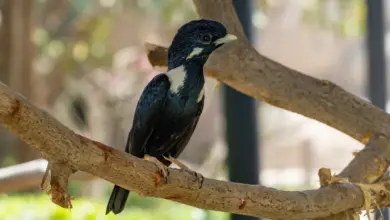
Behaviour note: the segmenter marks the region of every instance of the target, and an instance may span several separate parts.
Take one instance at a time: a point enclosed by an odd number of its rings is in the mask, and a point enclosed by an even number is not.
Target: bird
[[[184,149],[188,143],[197,125],[204,107],[205,93],[204,85],[205,79],[203,72],[203,68],[211,53],[223,45],[237,39],[235,35],[228,33],[224,25],[217,21],[205,19],[199,19],[190,21],[179,28],[173,39],[171,44],[168,49],[168,68],[166,72],[158,74],[151,79],[145,87],[141,94],[136,107],[131,128],[128,135],[125,152],[137,157],[156,162],[157,165],[161,165],[167,167],[173,163],[177,164],[180,168],[186,168],[185,165],[176,159]],[[108,202],[106,210],[106,214],[112,213],[117,214],[122,213],[128,198],[130,191],[119,186],[115,185]]]

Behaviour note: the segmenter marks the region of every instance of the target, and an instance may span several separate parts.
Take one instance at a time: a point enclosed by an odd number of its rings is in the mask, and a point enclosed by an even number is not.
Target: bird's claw
[[[164,159],[169,161],[174,164],[175,164],[181,169],[193,174],[196,178],[201,179],[203,179],[203,176],[200,174],[194,171],[188,167],[183,163],[177,159],[173,157],[169,156],[170,157],[167,157],[163,155],[163,157]]]
[[[163,158],[168,161],[169,161],[174,164],[175,164],[180,168],[183,170],[189,171],[193,171],[189,168],[183,163],[177,159],[173,157],[169,156],[170,157],[167,157],[163,155]]]
[[[144,158],[146,160],[155,163],[158,168],[160,172],[161,177],[164,178],[165,182],[164,180],[165,184],[167,181],[168,171],[167,167],[158,160],[158,159],[154,157],[149,155],[145,155]],[[157,182],[160,182],[158,179]]]

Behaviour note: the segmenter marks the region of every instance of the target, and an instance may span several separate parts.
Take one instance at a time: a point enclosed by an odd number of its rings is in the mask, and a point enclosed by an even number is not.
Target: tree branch
[[[317,190],[311,190],[295,192],[287,192],[265,187],[227,182],[204,178],[187,171],[169,168],[169,173],[166,184],[160,175],[157,166],[149,161],[143,160],[97,142],[92,141],[75,133],[60,123],[45,112],[36,108],[21,97],[11,92],[5,85],[0,84],[0,123],[16,134],[26,143],[40,151],[51,165],[51,175],[56,177],[56,181],[50,181],[51,190],[57,190],[51,200],[64,207],[70,207],[70,197],[66,191],[67,177],[76,170],[87,172],[145,196],[164,198],[201,208],[255,216],[276,219],[296,219],[321,217],[351,209],[360,209],[365,203],[368,207],[385,206],[390,205],[390,194],[388,189],[390,185],[388,181],[370,185],[358,185],[350,183],[334,183]],[[363,194],[371,191],[370,195]]]

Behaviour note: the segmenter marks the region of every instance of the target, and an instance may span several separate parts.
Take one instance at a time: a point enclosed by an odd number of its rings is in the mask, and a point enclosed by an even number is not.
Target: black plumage
[[[191,137],[196,127],[204,105],[204,87],[205,79],[203,73],[203,67],[209,56],[215,49],[228,42],[237,39],[234,35],[227,34],[225,27],[219,22],[201,19],[189,22],[180,28],[174,38],[168,52],[168,71],[155,76],[148,84],[145,88],[138,102],[135,113],[132,127],[129,133],[125,151],[135,156],[142,158],[147,155],[157,158],[164,165],[168,166],[172,163],[163,157],[168,157],[177,158],[184,149]],[[108,202],[106,213],[107,214],[111,211],[116,214],[120,213],[124,208],[129,192],[129,191],[118,186],[115,186]]]

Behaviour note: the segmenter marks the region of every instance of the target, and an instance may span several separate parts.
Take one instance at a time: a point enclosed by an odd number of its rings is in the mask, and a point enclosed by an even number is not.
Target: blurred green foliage
[[[299,1],[297,4],[303,4],[303,8],[302,21],[308,24],[314,25],[322,29],[330,30],[339,35],[346,37],[361,36],[365,31],[366,4],[366,0],[306,0],[306,2]],[[260,11],[265,11],[271,7],[275,1],[281,4],[285,4],[280,0],[257,0]]]
[[[36,0],[38,13],[36,13],[41,15],[43,21],[46,19],[53,20],[50,10],[54,10],[54,15],[58,16],[55,26],[50,22],[43,22],[36,26],[32,37],[37,47],[37,53],[41,56],[52,62],[56,61],[62,63],[66,73],[71,73],[78,72],[80,64],[85,65],[85,64],[96,67],[107,66],[111,66],[112,56],[117,51],[109,51],[107,43],[108,36],[111,31],[111,25],[116,13],[131,13],[137,10],[138,14],[153,15],[152,19],[160,18],[163,23],[167,25],[174,25],[196,17],[196,15],[191,0],[167,0],[163,1],[157,0],[140,0],[136,1],[118,0],[87,1],[81,0],[70,0],[62,10],[60,14],[56,15],[57,8],[50,9],[46,7],[52,1],[58,0]]]
[[[304,11],[304,15],[303,18],[306,22],[317,25],[318,27],[331,30],[343,36],[361,36],[365,31],[366,4],[364,0],[342,0],[334,1],[316,0],[312,0],[309,5]],[[332,14],[332,16],[328,15]],[[332,19],[329,17],[333,17]]]
[[[135,10],[139,14],[143,14],[146,18],[162,20],[160,22],[165,25],[175,26],[187,20],[196,18],[197,16],[191,0],[139,0],[135,1],[121,0],[105,0],[97,1],[69,0],[68,4],[58,16],[56,26],[52,24],[48,26],[44,21],[36,26],[33,36],[33,40],[38,48],[37,53],[52,62],[61,63],[65,73],[69,74],[81,72],[80,66],[101,67],[110,67],[113,54],[117,51],[110,51],[107,42],[113,20],[116,13],[127,13],[132,14]],[[365,27],[365,1],[361,0],[339,0],[335,1],[317,0],[310,0],[305,4],[301,19],[306,23],[314,25],[322,29],[328,29],[342,36],[360,36],[364,33]],[[275,0],[257,0],[257,6],[259,10],[255,14],[254,23],[264,23],[266,15],[260,12],[266,11],[272,4]],[[51,1],[57,0],[36,0],[38,13],[43,15],[42,21],[46,15],[50,17],[50,10],[45,6]]]
[[[92,220],[96,219],[105,220],[125,219],[132,220],[218,220],[227,220],[229,215],[225,213],[210,211],[206,211],[177,203],[161,199],[146,198],[142,198],[132,195],[128,202],[128,206],[121,215],[116,216],[112,214],[105,216],[106,201],[90,201],[86,199],[77,199],[72,202],[73,206],[73,210],[67,210],[53,204],[47,195],[36,196],[28,195],[22,196],[0,196],[0,219],[5,220]]]
[[[190,19],[195,19],[197,16],[191,0],[163,0],[165,1],[157,0],[137,0],[137,6],[141,9],[145,10],[145,12],[159,13],[164,22],[168,24],[177,24]]]

